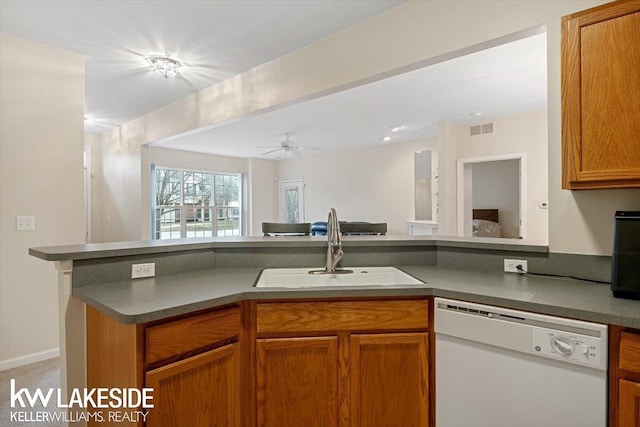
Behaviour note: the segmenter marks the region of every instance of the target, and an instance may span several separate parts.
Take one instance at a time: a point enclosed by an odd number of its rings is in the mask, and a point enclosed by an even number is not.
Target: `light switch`
[[[35,217],[33,216],[17,216],[16,219],[16,230],[19,231],[31,231],[35,230]]]

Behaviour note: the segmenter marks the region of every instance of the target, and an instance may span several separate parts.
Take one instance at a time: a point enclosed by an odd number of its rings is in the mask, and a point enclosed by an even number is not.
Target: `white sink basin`
[[[278,287],[295,288],[337,286],[383,286],[406,285],[421,285],[425,283],[394,267],[348,267],[354,272],[349,274],[309,274],[310,271],[322,270],[318,268],[298,268],[264,269],[255,287]]]

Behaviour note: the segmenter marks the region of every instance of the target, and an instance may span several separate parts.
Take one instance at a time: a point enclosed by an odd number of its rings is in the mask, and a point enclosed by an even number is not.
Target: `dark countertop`
[[[527,277],[516,274],[450,269],[434,266],[399,267],[428,284],[422,285],[381,287],[381,286],[341,288],[334,287],[294,289],[288,288],[254,288],[254,283],[261,270],[257,268],[219,268],[188,273],[122,282],[79,287],[73,289],[73,295],[121,322],[130,324],[147,322],[249,299],[285,299],[312,298],[428,296],[433,295],[594,322],[640,328],[640,301],[613,298],[608,285],[595,284],[566,279]]]
[[[162,254],[185,251],[271,247],[279,248],[288,247],[326,247],[327,241],[326,236],[281,236],[275,237],[192,238],[184,239],[137,241],[87,244],[29,248],[29,255],[48,261],[81,260],[137,255]],[[452,236],[440,236],[434,237],[426,236],[387,235],[383,236],[343,236],[343,242],[346,247],[361,247],[418,246],[478,248],[489,250],[498,250],[540,253],[548,253],[548,247],[545,243],[512,239],[484,238],[468,238]]]

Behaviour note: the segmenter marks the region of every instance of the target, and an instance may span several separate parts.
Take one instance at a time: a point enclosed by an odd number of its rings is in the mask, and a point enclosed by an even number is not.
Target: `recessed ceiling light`
[[[396,132],[402,129],[403,126],[399,125],[394,125],[396,126],[392,126],[390,129],[391,132]]]
[[[391,136],[385,136],[383,139],[384,142],[389,142],[391,140]]]
[[[152,70],[157,72],[167,79],[171,76],[175,75],[176,76],[180,75],[179,70],[182,65],[179,61],[167,57],[157,56],[150,57],[146,57],[147,61],[151,64]]]

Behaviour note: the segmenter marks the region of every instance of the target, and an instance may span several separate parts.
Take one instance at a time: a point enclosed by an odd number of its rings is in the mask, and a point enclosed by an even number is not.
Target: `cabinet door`
[[[293,426],[312,427],[336,427],[338,422],[338,337],[314,337],[310,338],[258,339],[256,344],[257,360],[257,410],[258,426],[281,427]]]
[[[563,18],[562,49],[562,75],[563,189],[640,187],[640,121],[638,117],[640,109],[640,30],[640,1],[617,1]]]
[[[351,409],[351,427],[387,427],[391,426],[418,427],[428,426],[428,347],[427,333],[400,333],[388,334],[352,335],[350,341]]]
[[[146,386],[154,389],[154,408],[150,410],[147,420],[147,427],[236,427],[240,425],[240,404],[239,373],[240,363],[238,342],[171,364],[146,373]]]
[[[619,385],[619,401],[618,405],[619,413],[619,427],[640,427],[640,383],[633,382],[624,380],[620,380]]]

